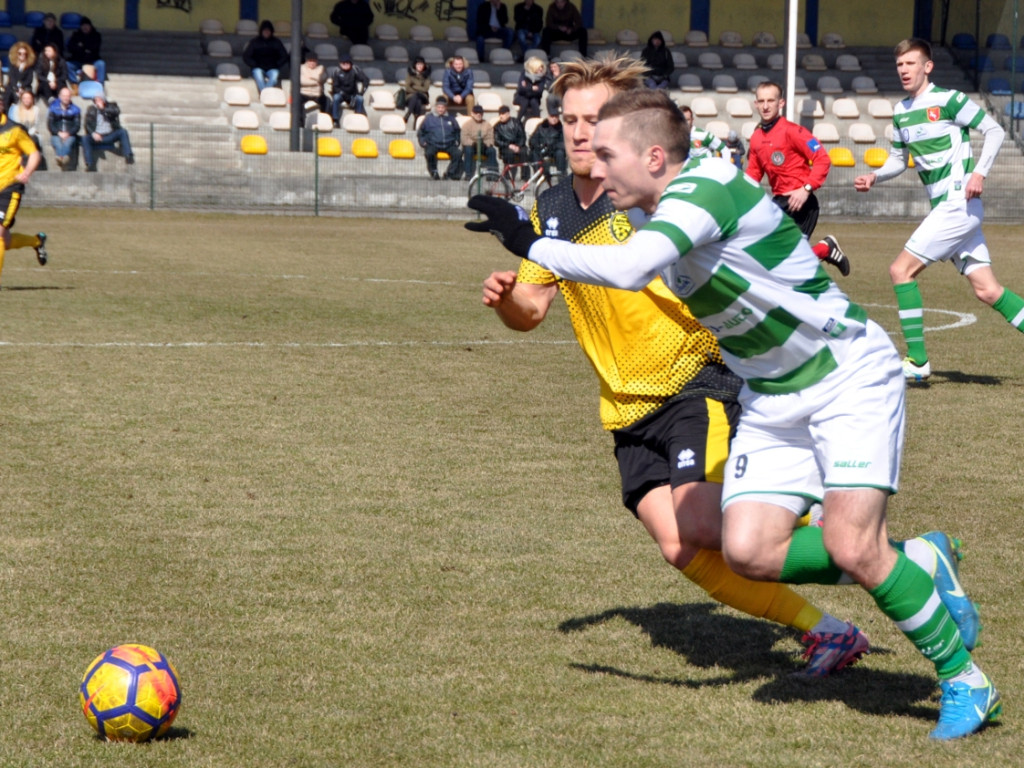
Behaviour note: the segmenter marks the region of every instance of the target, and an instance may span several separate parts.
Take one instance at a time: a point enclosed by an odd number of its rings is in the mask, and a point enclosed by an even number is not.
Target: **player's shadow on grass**
[[[961,371],[951,371],[934,371],[933,377],[954,384],[969,384],[987,386],[998,386],[1003,384],[1002,378],[991,376],[965,373]]]
[[[48,286],[3,286],[0,290],[13,292],[28,291],[55,291],[74,290],[74,286],[60,286],[50,285]]]
[[[799,652],[775,649],[776,644],[785,639],[799,639],[799,633],[789,628],[765,621],[728,615],[715,603],[683,604],[660,603],[649,607],[615,608],[599,614],[566,620],[558,628],[565,633],[576,632],[621,618],[638,627],[650,638],[652,646],[669,650],[683,657],[694,667],[727,671],[710,677],[672,677],[625,670],[614,666],[576,663],[571,666],[584,672],[612,675],[641,682],[696,689],[725,686],[752,680],[768,679],[754,694],[754,700],[765,703],[836,700],[864,713],[908,715],[935,720],[935,708],[921,705],[934,696],[937,689],[935,680],[918,674],[888,672],[854,666],[826,679],[807,679],[792,675],[803,667]],[[877,654],[890,653],[886,649],[877,648],[872,651]]]

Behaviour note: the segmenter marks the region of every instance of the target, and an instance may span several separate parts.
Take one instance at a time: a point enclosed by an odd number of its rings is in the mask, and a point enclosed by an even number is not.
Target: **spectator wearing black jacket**
[[[519,107],[518,120],[522,122],[531,117],[539,117],[541,113],[541,103],[546,83],[547,65],[543,60],[537,57],[531,57],[525,63],[519,78],[513,99],[513,103]]]
[[[57,21],[56,16],[52,13],[46,13],[43,20],[42,26],[36,28],[33,33],[30,42],[31,46],[38,56],[43,50],[46,45],[53,45],[62,58],[64,58],[64,39],[62,30],[57,25]]]
[[[35,74],[36,54],[28,43],[20,41],[12,46],[8,54],[10,63],[7,82],[3,92],[3,108],[5,112],[10,109],[11,105],[18,102],[21,92],[32,89]]]
[[[106,63],[101,57],[102,35],[95,28],[89,18],[82,16],[79,29],[72,33],[67,44],[67,63],[69,76],[73,82],[80,82],[82,78],[82,70],[87,65],[92,65],[94,72],[90,77],[100,83],[106,82]]]
[[[519,62],[523,61],[527,50],[536,49],[540,47],[542,32],[544,25],[544,10],[533,0],[524,0],[513,7],[514,31],[521,50],[517,58]]]
[[[277,87],[281,80],[281,71],[288,66],[290,59],[288,52],[280,39],[275,36],[273,23],[267,20],[261,22],[258,36],[250,40],[243,52],[243,61],[251,70],[258,92],[267,87]]]
[[[358,67],[353,64],[351,57],[347,54],[340,54],[338,68],[331,77],[332,105],[332,117],[337,128],[340,124],[344,104],[350,104],[356,113],[365,115],[363,94],[369,86],[369,77]]]
[[[338,26],[340,36],[348,37],[353,44],[367,44],[369,39],[369,29],[374,19],[374,15],[367,0],[341,0],[334,7],[330,15],[330,22]]]
[[[107,102],[104,96],[98,95],[93,99],[94,103],[87,108],[85,119],[85,130],[81,139],[87,172],[97,171],[95,151],[112,148],[118,145],[127,165],[135,163],[128,131],[121,126],[119,118],[120,112],[118,105],[114,102]]]
[[[481,62],[486,61],[485,52],[485,39],[490,38],[501,38],[503,48],[510,49],[515,37],[514,31],[509,25],[509,16],[507,7],[502,0],[486,0],[477,7],[475,32],[478,57]]]
[[[47,105],[56,99],[61,89],[68,86],[68,76],[66,64],[56,48],[51,44],[47,44],[43,49],[42,55],[38,57],[35,68],[36,82],[36,94],[38,99]]]
[[[450,159],[446,175],[449,180],[459,180],[462,174],[461,130],[455,117],[447,111],[448,99],[443,95],[437,97],[434,111],[427,115],[417,132],[417,139],[423,149],[429,175],[434,180],[440,179],[437,167],[439,152],[446,152]]]
[[[558,112],[549,113],[547,118],[538,125],[530,139],[530,148],[533,162],[538,163],[543,162],[549,166],[553,162],[559,173],[564,175],[567,171],[567,157],[565,147],[563,129]]]
[[[502,162],[506,164],[523,164],[520,170],[521,177],[525,182],[531,174],[529,166],[525,164],[527,160],[527,139],[523,123],[512,118],[510,108],[506,105],[502,105],[498,111],[498,121],[494,128],[494,141]]]
[[[429,91],[431,84],[431,68],[422,56],[417,56],[407,70],[406,77],[402,85],[405,93],[405,112],[403,118],[406,122],[411,115],[416,118],[425,113],[429,103]]]
[[[645,85],[649,88],[670,88],[670,81],[674,68],[674,61],[671,53],[666,46],[663,34],[659,31],[655,31],[650,36],[641,54],[641,59],[648,69],[644,81]]]

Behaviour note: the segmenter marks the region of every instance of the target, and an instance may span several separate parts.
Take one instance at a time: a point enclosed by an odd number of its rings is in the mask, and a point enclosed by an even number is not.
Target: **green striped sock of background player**
[[[1024,332],[1024,299],[1008,289],[1004,289],[1003,293],[997,301],[992,305],[994,309],[1002,315],[1009,323],[1020,331]]]
[[[894,291],[896,296],[900,322],[904,337],[907,344],[907,355],[915,364],[922,365],[928,360],[923,333],[923,300],[916,280],[894,285]]]

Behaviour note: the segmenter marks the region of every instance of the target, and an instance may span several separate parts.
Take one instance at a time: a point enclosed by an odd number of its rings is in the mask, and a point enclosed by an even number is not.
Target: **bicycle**
[[[468,198],[481,194],[497,197],[517,203],[523,200],[532,185],[534,199],[560,181],[562,173],[544,161],[513,163],[505,164],[500,174],[496,169],[482,167],[469,181]],[[522,168],[533,168],[531,175],[526,179],[516,183],[516,175],[522,176]]]

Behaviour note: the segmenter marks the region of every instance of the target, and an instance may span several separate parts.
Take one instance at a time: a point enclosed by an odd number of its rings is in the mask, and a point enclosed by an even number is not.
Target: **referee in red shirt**
[[[815,229],[819,213],[819,205],[814,192],[824,184],[831,165],[827,152],[809,130],[787,120],[781,113],[785,105],[780,84],[770,81],[759,83],[755,91],[755,104],[762,121],[750,138],[749,159],[746,174],[758,182],[767,175],[775,203],[794,219],[808,240]],[[812,247],[818,258],[837,267],[844,277],[850,273],[850,263],[834,236],[828,235]]]

